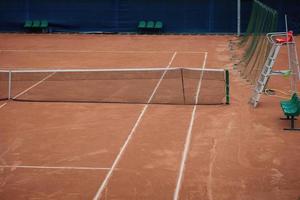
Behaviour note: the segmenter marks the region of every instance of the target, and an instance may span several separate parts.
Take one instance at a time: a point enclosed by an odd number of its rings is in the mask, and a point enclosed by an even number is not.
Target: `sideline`
[[[187,134],[185,142],[184,149],[182,153],[182,158],[176,186],[173,197],[173,200],[178,200],[179,198],[179,194],[181,187],[183,179],[185,169],[185,165],[188,155],[190,147],[192,136],[192,131],[195,119],[196,110],[200,93],[203,76],[203,72],[205,71],[202,71],[201,75],[200,73],[200,79],[198,84],[197,89],[195,100],[195,105],[193,106],[193,110],[191,114],[191,118]],[[207,59],[208,52],[206,52],[205,55],[202,67],[202,69],[205,69],[205,67]]]

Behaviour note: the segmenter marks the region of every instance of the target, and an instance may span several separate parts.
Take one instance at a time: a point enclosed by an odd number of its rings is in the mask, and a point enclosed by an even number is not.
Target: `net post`
[[[241,0],[237,0],[237,36],[240,36],[241,32]]]
[[[181,81],[182,89],[183,99],[183,103],[184,105],[186,101],[185,96],[185,88],[184,84],[183,71],[185,69],[181,68],[180,67],[181,77]]]
[[[225,88],[226,92],[226,104],[230,104],[230,91],[229,76],[229,71],[227,68],[225,71],[225,78],[226,88],[225,86],[226,90]]]
[[[12,99],[11,98],[11,93],[12,79],[12,74],[11,70],[9,70],[8,75],[8,100]]]

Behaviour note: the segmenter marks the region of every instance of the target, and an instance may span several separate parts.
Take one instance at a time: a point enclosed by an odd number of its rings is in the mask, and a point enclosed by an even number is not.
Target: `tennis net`
[[[0,70],[0,99],[6,99],[18,101],[47,102],[66,102],[115,103],[158,104],[186,104],[190,105],[199,104],[214,104],[229,103],[229,84],[228,71],[221,69],[205,69],[183,68],[141,68],[139,69],[82,69],[46,70]]]

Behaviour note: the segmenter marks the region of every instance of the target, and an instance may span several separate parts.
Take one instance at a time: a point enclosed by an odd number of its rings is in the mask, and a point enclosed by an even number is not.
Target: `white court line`
[[[49,78],[55,74],[55,73],[56,72],[52,73],[47,76],[38,82],[34,84],[28,88],[16,95],[17,96],[12,97],[12,99],[15,99],[27,92],[33,88],[37,86]]]
[[[0,109],[7,105],[7,103],[8,102],[4,103],[1,105],[0,104]]]
[[[12,97],[12,99],[15,99],[27,92],[33,88],[37,86],[43,82],[47,79],[54,75],[56,73],[54,72],[44,78],[38,82],[34,84],[28,88],[16,95],[17,96]],[[0,109],[7,105],[8,104],[7,102],[5,103],[1,105],[0,104]]]
[[[142,110],[138,118],[128,136],[125,142],[121,148],[120,151],[117,156],[113,163],[111,168],[107,174],[105,178],[99,188],[93,199],[94,200],[99,200],[103,192],[111,177],[113,172],[120,160],[122,155],[136,130],[149,105],[149,104],[154,96],[164,77],[167,71],[168,70],[164,71],[164,72],[161,77],[148,100],[147,103]],[[166,68],[167,69],[170,67],[177,54],[177,52],[174,52],[172,57]]]
[[[162,53],[174,53],[174,51],[108,51],[102,50],[104,51],[96,50],[62,50],[64,49],[58,50],[53,50],[35,49],[31,49],[33,50],[27,49],[0,49],[0,52],[15,52],[34,53],[114,53],[135,54],[139,54],[143,53],[147,54]],[[207,53],[204,51],[177,51],[177,53],[187,53],[194,54],[203,53]]]
[[[154,68],[152,67],[150,68],[95,68],[79,69],[81,68],[75,69],[77,68],[69,69],[58,69],[60,68],[52,69],[54,68],[49,69],[45,68],[46,69],[23,68],[19,69],[7,70],[0,69],[0,72],[10,73],[49,73],[54,72],[58,73],[67,72],[129,72],[133,72],[162,71],[168,70],[169,71],[174,71],[184,69],[198,71],[224,71],[224,69],[205,69],[195,68],[177,67],[173,67],[168,69],[159,67]]]
[[[212,188],[213,176],[213,168],[215,163],[216,157],[216,152],[217,140],[214,139],[213,142],[213,146],[211,150],[210,151],[210,161],[211,159],[209,166],[209,173],[207,183],[207,195],[209,200],[213,200]]]
[[[198,83],[196,95],[195,104],[193,107],[193,110],[191,114],[191,118],[188,130],[187,135],[185,142],[184,149],[182,154],[182,158],[176,186],[173,197],[173,200],[178,200],[179,198],[179,194],[181,187],[183,179],[185,169],[185,165],[188,155],[189,152],[192,135],[192,131],[195,119],[196,110],[198,102],[199,95],[200,93],[203,75],[203,71],[202,70],[200,77],[199,83]],[[207,58],[208,53],[206,51],[202,67],[202,69],[204,69],[206,64]]]
[[[52,166],[30,166],[30,165],[28,166],[24,165],[26,166],[10,165],[0,165],[0,168],[9,168],[13,169],[17,168],[30,169],[55,169],[72,170],[110,170],[110,168],[91,167],[68,167],[62,166],[58,167]]]

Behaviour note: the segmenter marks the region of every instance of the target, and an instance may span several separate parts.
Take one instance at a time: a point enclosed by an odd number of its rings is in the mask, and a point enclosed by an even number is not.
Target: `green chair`
[[[34,20],[32,26],[32,28],[40,28],[40,21],[38,20]]]
[[[145,31],[146,27],[146,22],[144,21],[139,21],[138,26],[139,27],[137,27],[139,32],[142,33]]]
[[[163,23],[160,21],[156,21],[154,28],[157,29],[162,29],[163,27]]]
[[[148,21],[146,27],[148,29],[153,29],[155,24],[154,23],[153,21]]]
[[[31,20],[26,20],[24,26],[24,28],[31,28],[33,23]]]
[[[48,21],[46,20],[42,20],[40,26],[42,28],[48,28]]]
[[[42,32],[48,32],[48,21],[46,20],[42,20],[40,26],[40,27],[42,30]]]
[[[156,21],[155,24],[154,28],[155,32],[161,33],[159,32],[161,32],[163,27],[163,23],[160,21]]]
[[[138,26],[139,29],[143,29],[146,28],[146,22],[144,21],[139,21]]]
[[[285,118],[280,118],[283,120],[290,120],[291,122],[290,128],[286,128],[283,130],[294,130],[298,131],[300,130],[299,128],[295,128],[294,123],[295,119],[296,120],[295,116],[296,117],[300,115],[300,102],[296,94],[295,93],[289,101],[281,101],[280,104],[284,114],[287,117]]]

